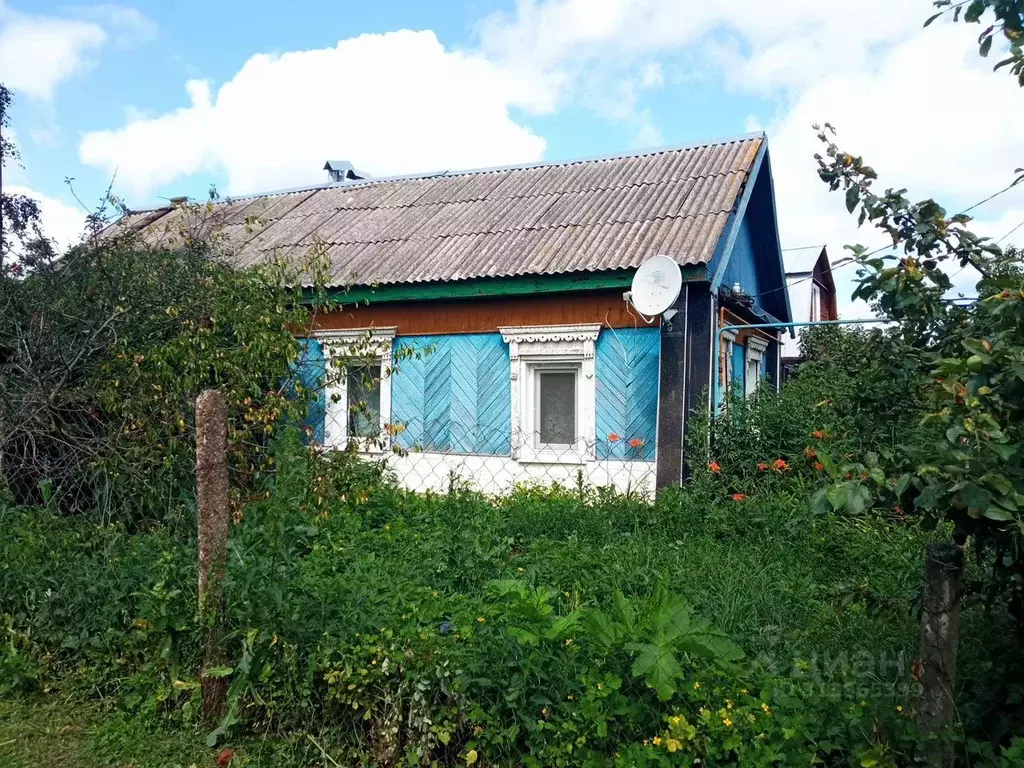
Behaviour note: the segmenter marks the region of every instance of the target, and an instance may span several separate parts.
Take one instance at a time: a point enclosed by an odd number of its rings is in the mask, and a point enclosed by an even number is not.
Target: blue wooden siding
[[[751,219],[752,212],[748,210],[747,214],[740,222],[732,254],[723,276],[722,287],[730,291],[737,282],[742,291],[750,296],[755,297],[754,302],[759,309],[766,309],[760,296],[766,289],[767,278],[765,262],[758,259]]]
[[[395,370],[392,376],[392,422],[405,427],[394,439],[398,445],[409,450],[480,455],[511,455],[511,393],[509,352],[499,333],[487,334],[446,335],[398,338],[395,342]]]
[[[653,460],[656,454],[656,435],[658,402],[660,338],[660,328],[639,328],[641,329],[602,330],[596,345],[595,373],[596,377],[596,453],[598,459]],[[630,448],[629,440],[640,440],[643,444],[637,448]],[[609,441],[609,435],[616,435],[620,439]]]
[[[311,432],[312,442],[322,446],[325,436],[326,394],[324,384],[326,377],[326,364],[321,344],[317,339],[311,338],[299,339],[300,353],[295,365],[296,375],[305,395],[313,394],[303,425]]]

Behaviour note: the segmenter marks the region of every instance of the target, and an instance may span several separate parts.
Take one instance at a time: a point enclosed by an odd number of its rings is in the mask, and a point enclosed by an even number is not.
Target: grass
[[[0,768],[45,767],[50,768],[192,768],[215,767],[217,753],[205,747],[203,734],[196,731],[163,729],[127,719],[121,714],[102,711],[96,703],[45,698],[16,697],[0,701]]]

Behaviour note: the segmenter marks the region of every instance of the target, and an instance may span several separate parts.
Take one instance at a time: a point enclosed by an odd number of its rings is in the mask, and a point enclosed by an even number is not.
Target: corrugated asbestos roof
[[[331,259],[333,286],[408,283],[598,271],[636,267],[655,254],[668,254],[685,266],[708,263],[750,172],[764,136],[760,135],[716,143],[609,158],[419,176],[349,182],[214,203],[203,225],[223,233],[232,264],[246,267],[276,255],[299,259],[317,242]],[[152,245],[171,245],[184,229],[194,227],[183,210],[169,207],[126,215],[117,225],[139,231]]]

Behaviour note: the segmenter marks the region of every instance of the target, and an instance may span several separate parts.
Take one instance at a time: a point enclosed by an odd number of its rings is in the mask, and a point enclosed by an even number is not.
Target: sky
[[[1024,161],[1024,94],[1011,78],[977,56],[978,27],[939,21],[925,29],[929,0],[597,0],[293,1],[85,3],[42,0],[0,0],[0,79],[13,91],[12,126],[22,166],[5,170],[4,188],[39,198],[48,234],[62,244],[72,243],[109,187],[132,208],[152,207],[177,196],[238,195],[325,182],[325,160],[346,159],[375,176],[575,158],[699,142],[764,130],[768,137],[783,248],[826,244],[835,264],[848,244],[884,245],[884,237],[856,222],[816,175],[814,122],[835,124],[843,149],[863,156],[879,173],[878,187],[906,187],[913,198],[934,197],[951,212],[962,210],[1008,185]],[[1007,243],[1023,244],[1024,183],[973,210],[975,231]],[[867,309],[849,301],[853,268],[836,269],[842,317],[864,315]],[[956,273],[957,289],[971,296],[975,275]]]

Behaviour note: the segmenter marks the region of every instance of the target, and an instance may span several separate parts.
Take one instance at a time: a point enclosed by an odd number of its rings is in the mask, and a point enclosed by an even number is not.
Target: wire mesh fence
[[[654,492],[656,472],[656,442],[647,438],[629,437],[614,431],[601,435],[574,435],[553,443],[544,429],[528,432],[506,424],[483,430],[477,425],[415,419],[408,423],[381,423],[379,428],[362,413],[342,412],[328,407],[322,439],[315,444],[319,451],[348,450],[367,461],[383,464],[401,487],[413,491],[444,492],[459,484],[489,494],[505,495],[519,486],[557,485],[571,487],[611,488],[621,493],[646,495]]]

